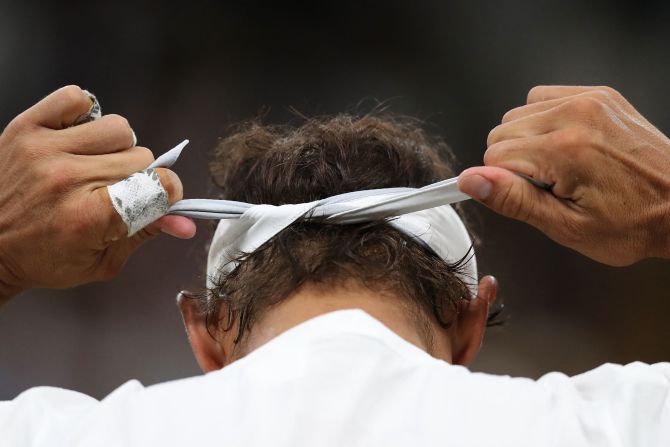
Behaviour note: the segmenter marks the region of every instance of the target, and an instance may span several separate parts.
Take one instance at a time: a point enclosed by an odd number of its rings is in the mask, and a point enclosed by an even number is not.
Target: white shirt
[[[372,446],[645,446],[670,446],[670,362],[651,365],[636,363],[623,366],[609,364],[573,378],[553,372],[537,381],[476,373],[431,357],[361,310],[347,310],[328,313],[298,325],[220,371],[144,388],[137,380],[128,382],[101,401],[73,391],[44,387],[28,390],[12,401],[0,403],[0,446]]]

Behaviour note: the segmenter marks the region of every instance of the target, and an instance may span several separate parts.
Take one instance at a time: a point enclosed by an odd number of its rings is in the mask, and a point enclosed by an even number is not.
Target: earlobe
[[[468,301],[462,301],[459,315],[453,335],[452,363],[466,366],[472,363],[479,352],[481,347],[486,326],[487,319],[490,306],[494,303],[497,297],[498,287],[498,281],[492,276],[486,276],[480,280],[478,291],[478,296]]]
[[[212,337],[207,328],[206,320],[198,308],[197,302],[189,296],[186,292],[181,292],[177,298],[178,305],[181,311],[184,323],[192,350],[200,367],[205,373],[221,369],[226,364],[225,360],[226,358],[224,350],[217,340]]]

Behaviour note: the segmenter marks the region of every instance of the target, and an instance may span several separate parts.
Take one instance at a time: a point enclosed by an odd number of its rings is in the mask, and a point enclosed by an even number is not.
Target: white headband
[[[237,266],[233,260],[241,253],[251,253],[284,229],[300,219],[339,224],[357,223],[391,217],[389,224],[396,229],[424,243],[448,263],[456,263],[465,257],[462,278],[475,296],[477,289],[477,267],[471,240],[463,223],[451,206],[444,205],[405,214],[399,210],[397,199],[409,197],[419,190],[401,189],[405,191],[389,190],[379,190],[363,191],[371,195],[355,197],[359,192],[330,197],[322,200],[306,203],[276,206],[270,205],[250,205],[232,201],[230,211],[238,207],[240,214],[224,218],[219,223],[209,250],[207,271],[209,288],[221,276],[229,273]],[[190,201],[185,204],[177,203],[169,212],[196,217],[198,213],[185,212],[188,208],[195,210],[200,207]]]
[[[312,202],[277,206],[261,204],[257,205],[227,200],[195,199],[181,200],[171,207],[167,213],[201,219],[215,219],[220,220],[209,250],[207,272],[207,286],[211,288],[220,276],[230,273],[236,266],[234,259],[241,254],[253,252],[274,236],[300,219],[339,224],[348,224],[392,218],[388,223],[396,229],[424,243],[446,262],[451,264],[462,261],[461,279],[468,285],[473,295],[477,293],[477,268],[473,245],[464,224],[450,204],[471,198],[458,190],[457,179],[453,178],[418,188],[393,188],[359,191],[339,195]],[[177,159],[187,140],[156,160],[149,168],[170,167]]]

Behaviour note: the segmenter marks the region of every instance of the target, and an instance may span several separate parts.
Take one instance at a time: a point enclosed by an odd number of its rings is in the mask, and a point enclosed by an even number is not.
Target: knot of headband
[[[276,206],[263,204],[251,204],[229,200],[189,199],[179,201],[169,208],[168,213],[200,219],[215,219],[220,220],[209,250],[207,271],[209,287],[221,275],[229,273],[235,268],[234,260],[240,253],[251,253],[284,229],[300,219],[306,219],[337,224],[349,224],[391,218],[388,223],[393,227],[428,246],[446,262],[455,263],[465,259],[462,271],[463,279],[476,296],[477,268],[471,239],[461,219],[450,205],[470,198],[458,190],[456,177],[419,188],[388,188],[351,192],[307,203]],[[156,160],[151,167],[170,167],[177,159],[188,141],[185,141]]]
[[[220,220],[209,250],[207,271],[209,288],[222,275],[230,273],[236,266],[234,261],[241,253],[251,253],[296,221],[303,219],[336,224],[350,224],[390,218],[389,225],[427,246],[445,261],[452,264],[463,261],[462,268],[459,274],[475,296],[477,291],[477,266],[471,239],[462,221],[450,205],[470,198],[458,190],[456,177],[418,188],[391,188],[357,191],[338,195],[307,203],[281,205],[253,204],[227,200],[201,199],[188,199],[179,201],[167,209],[167,213],[199,219],[209,219]],[[189,140],[186,140],[157,159],[148,169],[172,167]]]

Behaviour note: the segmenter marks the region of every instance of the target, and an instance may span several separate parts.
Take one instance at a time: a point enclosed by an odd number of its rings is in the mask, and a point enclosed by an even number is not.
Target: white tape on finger
[[[185,146],[189,143],[188,139],[184,141],[157,159],[145,170],[137,173],[108,187],[108,191],[114,208],[128,227],[128,235],[129,237],[167,213],[169,208],[168,195],[161,182],[155,168],[166,168],[172,166]]]
[[[169,207],[168,196],[155,169],[150,168],[135,174],[108,187],[108,191],[114,208],[128,227],[128,236],[131,236],[167,213]]]
[[[159,167],[164,167],[165,161],[172,165],[187,142],[188,139],[167,154],[161,159],[157,160],[145,170],[134,174],[127,178],[107,187],[113,206],[128,228],[128,236],[132,236],[140,230],[167,213],[169,206],[168,195],[161,183],[158,175],[154,168]],[[91,99],[91,105],[89,111],[77,119],[73,125],[78,125],[97,120],[102,116],[101,106],[95,95],[87,90],[83,91]],[[137,140],[135,133],[131,130],[133,139],[132,146],[136,146]]]
[[[97,120],[102,116],[101,106],[95,95],[87,90],[82,90],[90,99],[92,103],[88,112],[78,118],[73,125],[78,125]]]

